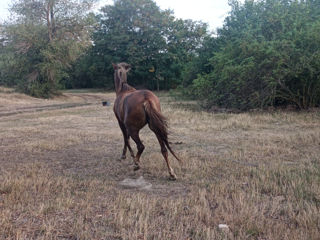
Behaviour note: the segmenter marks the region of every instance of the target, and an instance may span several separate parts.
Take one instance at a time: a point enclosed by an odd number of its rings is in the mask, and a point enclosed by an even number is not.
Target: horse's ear
[[[118,69],[118,65],[113,63],[112,62],[112,65],[115,71],[116,70]]]
[[[125,67],[125,68],[127,72],[130,71],[131,67],[131,65],[130,64],[126,64]]]

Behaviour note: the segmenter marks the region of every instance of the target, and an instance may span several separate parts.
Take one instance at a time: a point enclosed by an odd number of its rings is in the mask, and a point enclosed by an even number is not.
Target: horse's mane
[[[136,89],[128,84],[128,83],[123,82],[122,84],[121,91],[120,92],[135,91]]]

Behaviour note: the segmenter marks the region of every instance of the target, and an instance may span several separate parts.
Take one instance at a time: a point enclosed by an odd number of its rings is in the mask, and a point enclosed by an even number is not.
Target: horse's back
[[[141,108],[146,101],[147,101],[151,102],[154,106],[160,110],[160,102],[158,98],[154,93],[149,90],[137,90],[129,94],[125,97],[125,101],[128,106],[132,107],[141,106]]]
[[[147,117],[145,109],[145,103],[147,102],[151,103],[154,107],[156,109],[160,112],[160,103],[158,98],[155,94],[148,90],[137,90],[132,92],[125,95],[123,99],[122,108],[122,112],[121,117],[125,125],[135,126],[137,128],[141,128],[147,124]]]

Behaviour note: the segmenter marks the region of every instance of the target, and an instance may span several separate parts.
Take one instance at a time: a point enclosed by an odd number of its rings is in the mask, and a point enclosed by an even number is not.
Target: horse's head
[[[117,95],[124,91],[128,91],[135,90],[134,88],[127,84],[127,74],[131,68],[131,65],[123,62],[116,64],[112,63],[114,70],[114,80],[116,93]]]
[[[128,73],[131,68],[131,65],[123,62],[124,63],[120,63],[116,64],[112,63],[115,72],[114,77],[115,82],[116,84],[117,82],[116,87],[118,83],[119,87],[122,83],[127,83],[127,71]]]

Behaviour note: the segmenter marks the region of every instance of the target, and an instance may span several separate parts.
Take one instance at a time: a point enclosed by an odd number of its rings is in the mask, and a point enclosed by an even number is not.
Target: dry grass
[[[212,114],[183,108],[165,94],[161,94],[163,112],[170,120],[171,132],[170,139],[173,147],[185,163],[181,166],[172,158],[172,162],[179,179],[175,182],[168,181],[168,174],[155,137],[147,127],[141,133],[146,148],[141,160],[142,170],[134,172],[131,158],[119,161],[122,148],[122,137],[112,112],[112,107],[101,107],[101,99],[113,100],[114,93],[68,93],[58,99],[50,100],[46,102],[1,90],[0,97],[0,111],[11,111],[12,115],[0,118],[0,239],[189,239],[320,239],[320,113],[316,111],[300,113],[290,112],[227,114]],[[153,183],[151,190],[126,189],[118,183],[126,178],[137,178],[142,175],[147,182]],[[91,105],[60,109],[45,108],[53,104],[71,103],[91,102]],[[16,114],[18,104],[35,108],[39,103],[45,109]],[[227,224],[230,230],[220,230],[218,224]]]

